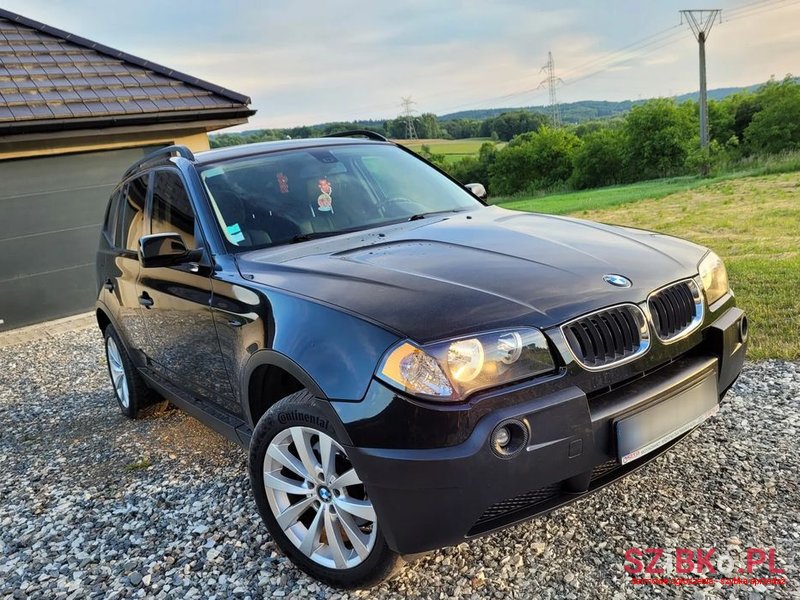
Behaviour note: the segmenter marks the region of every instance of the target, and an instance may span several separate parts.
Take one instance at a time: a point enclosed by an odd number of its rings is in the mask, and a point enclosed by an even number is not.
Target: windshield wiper
[[[316,232],[300,234],[296,235],[290,239],[290,243],[298,243],[312,240],[327,237],[338,235],[343,232],[336,231],[338,232]]]
[[[448,209],[450,210],[445,210],[428,212],[416,214],[409,217],[406,221],[414,221],[426,218],[430,216],[449,213],[455,213],[462,212],[464,209]]]
[[[375,225],[368,226],[354,227],[335,231],[319,232],[312,232],[299,234],[290,239],[290,243],[298,243],[322,238],[336,236],[349,233],[353,233],[370,229],[375,227]]]

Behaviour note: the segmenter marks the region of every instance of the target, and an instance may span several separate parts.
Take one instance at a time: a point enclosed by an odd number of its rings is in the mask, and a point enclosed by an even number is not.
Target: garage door
[[[0,321],[0,331],[91,310],[94,305],[96,290],[94,262],[100,227],[109,195],[126,168],[135,161],[157,147],[149,147],[49,157],[0,161]]]

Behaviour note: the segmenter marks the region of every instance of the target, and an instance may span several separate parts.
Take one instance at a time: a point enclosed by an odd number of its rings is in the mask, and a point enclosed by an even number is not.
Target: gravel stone
[[[0,349],[0,598],[265,598],[273,596],[334,599],[401,598],[665,598],[800,598],[800,483],[800,363],[773,361],[750,363],[722,405],[721,413],[673,450],[631,476],[549,516],[418,558],[395,578],[371,590],[344,593],[319,584],[292,566],[280,553],[257,514],[249,488],[245,452],[174,408],[135,423],[122,417],[113,399],[98,331],[85,329]],[[625,551],[630,547],[715,548],[743,565],[747,547],[776,548],[777,566],[786,570],[787,586],[735,587],[728,586],[634,587],[623,569]]]

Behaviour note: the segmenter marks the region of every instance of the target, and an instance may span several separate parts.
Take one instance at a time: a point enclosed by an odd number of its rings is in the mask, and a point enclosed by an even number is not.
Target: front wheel
[[[328,584],[343,588],[370,587],[391,576],[401,565],[401,558],[389,549],[382,534],[374,508],[363,484],[326,416],[319,411],[311,394],[301,391],[278,402],[258,422],[251,441],[249,467],[252,487],[259,511],[273,537],[286,555],[306,573]]]

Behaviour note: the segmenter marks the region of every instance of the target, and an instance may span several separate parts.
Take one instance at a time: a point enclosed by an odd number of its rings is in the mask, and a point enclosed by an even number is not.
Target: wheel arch
[[[301,389],[307,389],[316,399],[327,401],[328,397],[319,385],[302,367],[289,357],[277,351],[265,349],[254,353],[248,361],[244,369],[241,388],[242,392],[242,406],[248,425],[254,428],[261,416],[273,405],[283,398]]]

